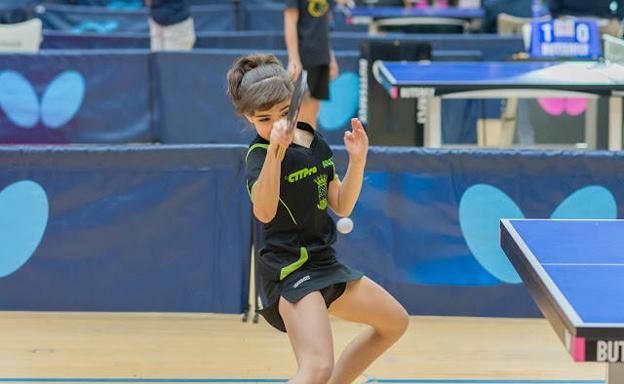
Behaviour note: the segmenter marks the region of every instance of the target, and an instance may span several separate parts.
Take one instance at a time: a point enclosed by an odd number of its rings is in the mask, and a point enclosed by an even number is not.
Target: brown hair
[[[274,55],[264,54],[251,54],[238,59],[227,73],[228,88],[227,93],[235,107],[236,112],[242,115],[252,115],[256,112],[270,109],[275,105],[290,98],[293,91],[293,82],[280,61]]]

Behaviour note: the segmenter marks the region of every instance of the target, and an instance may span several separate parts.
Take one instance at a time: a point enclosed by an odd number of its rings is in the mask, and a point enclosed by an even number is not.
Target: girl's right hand
[[[288,148],[292,142],[294,137],[294,131],[290,132],[287,132],[287,124],[286,119],[282,119],[274,123],[273,128],[271,131],[270,140],[271,147],[277,152],[278,147]]]

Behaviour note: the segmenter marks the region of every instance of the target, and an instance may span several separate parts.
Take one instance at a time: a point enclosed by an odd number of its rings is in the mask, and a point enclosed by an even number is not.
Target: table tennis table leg
[[[611,96],[609,100],[609,150],[622,150],[622,96]]]
[[[428,97],[426,100],[427,116],[424,131],[424,146],[427,147],[437,148],[441,147],[442,142],[441,127],[441,120],[442,116],[441,111],[441,97]]]
[[[624,363],[609,363],[607,367],[607,377],[606,384],[624,384]]]
[[[594,98],[588,98],[588,106],[586,111],[585,122],[585,141],[587,148],[593,150],[597,149],[598,137],[598,99]]]

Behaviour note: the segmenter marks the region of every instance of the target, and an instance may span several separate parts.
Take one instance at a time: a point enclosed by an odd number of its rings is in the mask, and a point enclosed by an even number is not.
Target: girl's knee
[[[407,311],[403,306],[399,305],[399,308],[397,309],[396,320],[396,330],[399,335],[399,337],[403,335],[406,331],[409,325],[409,315]]]
[[[305,382],[312,384],[326,384],[329,380],[332,374],[334,366],[333,359],[319,359],[315,361],[310,361],[304,364],[300,369],[300,374],[305,378]]]
[[[388,313],[383,323],[379,324],[379,326],[374,328],[382,335],[393,340],[398,340],[406,331],[409,325],[409,315],[405,308],[398,303],[397,306]]]

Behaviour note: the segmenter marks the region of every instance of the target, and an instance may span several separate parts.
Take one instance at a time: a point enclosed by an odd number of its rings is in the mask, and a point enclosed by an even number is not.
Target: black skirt
[[[285,324],[279,312],[279,300],[281,296],[293,304],[312,292],[319,291],[323,297],[327,307],[343,294],[348,282],[358,280],[364,277],[362,273],[339,262],[335,261],[322,267],[314,267],[305,264],[282,280],[278,281],[273,280],[270,274],[262,273],[262,263],[256,263],[258,273],[259,285],[262,290],[261,295],[263,308],[258,311],[270,325],[282,332],[286,332]]]

